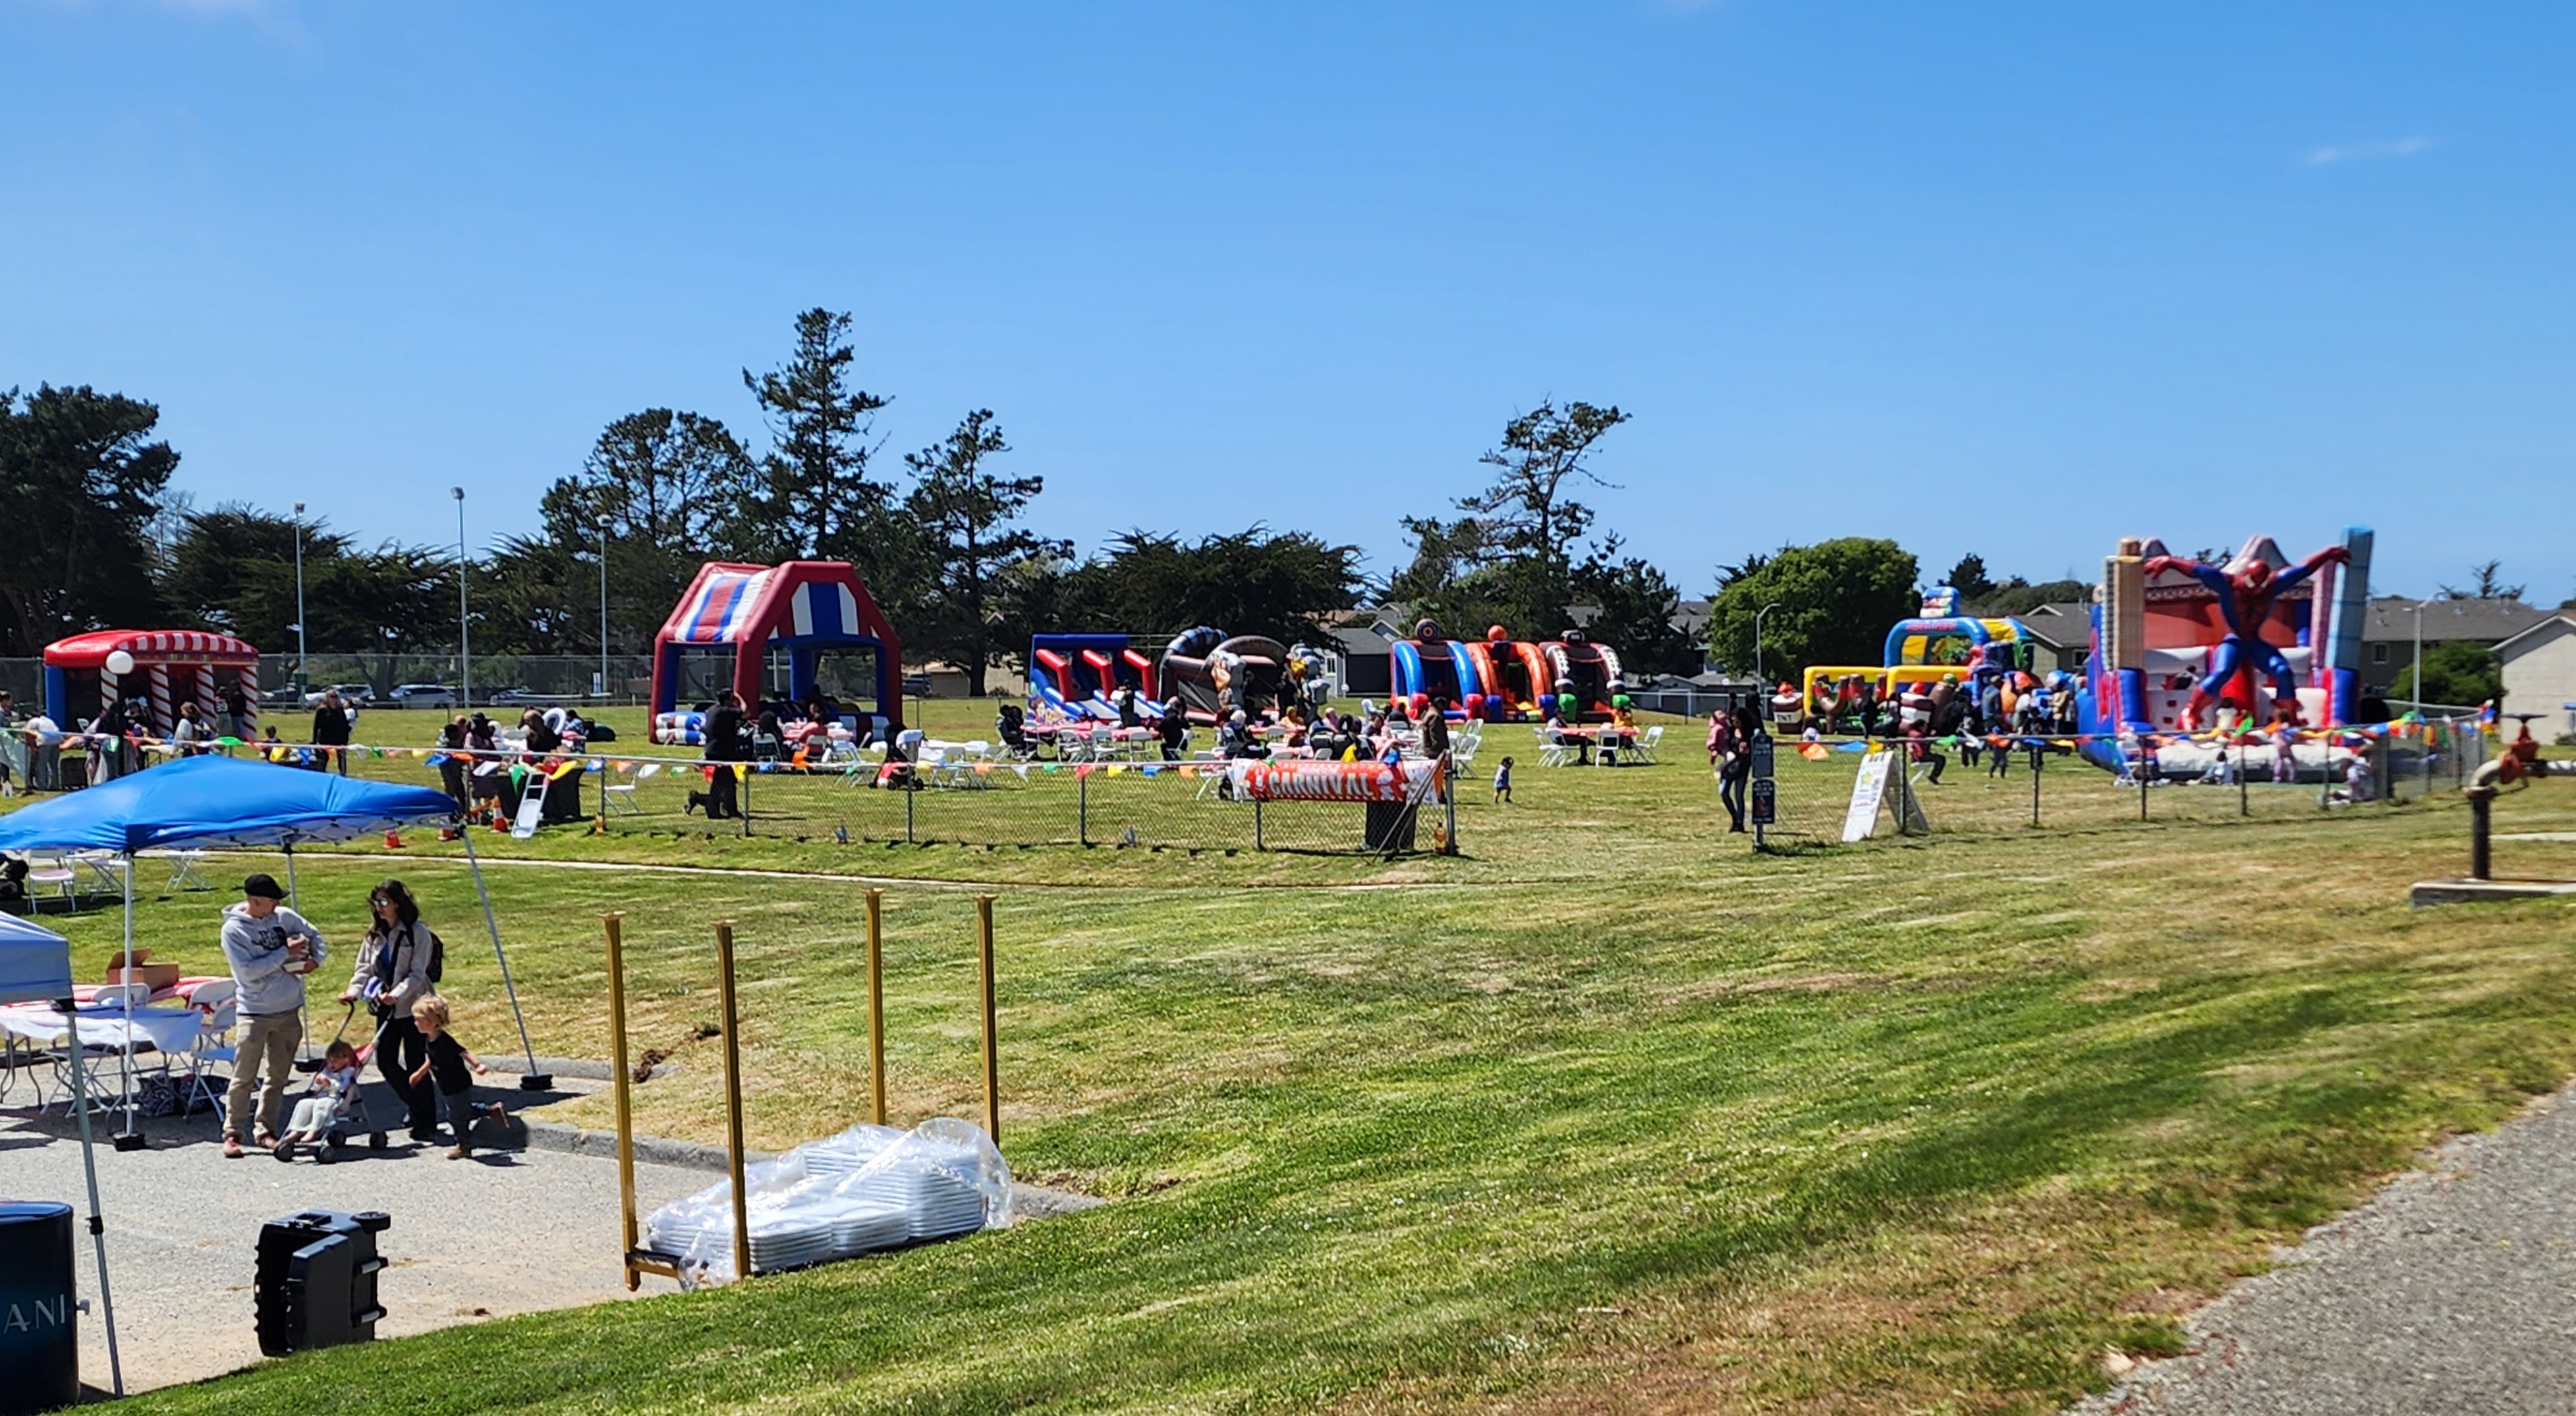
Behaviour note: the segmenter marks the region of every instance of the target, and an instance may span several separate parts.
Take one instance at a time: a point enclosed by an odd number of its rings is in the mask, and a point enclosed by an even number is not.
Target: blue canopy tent
[[[73,986],[69,943],[64,937],[12,915],[0,914],[0,1003],[54,1002],[69,1015]],[[66,1052],[73,1072],[72,1089],[75,1096],[100,1289],[114,1393],[122,1397],[121,1362],[113,1317],[86,1085],[79,1074],[83,1059],[75,1022]]]
[[[0,850],[107,850],[125,856],[125,944],[130,957],[133,941],[133,862],[143,850],[206,846],[283,849],[287,857],[290,897],[294,892],[293,849],[300,843],[341,841],[456,815],[455,802],[442,792],[217,756],[186,758],[30,806],[0,818]],[[470,831],[461,835],[528,1063],[522,1087],[543,1090],[552,1080],[538,1072]],[[135,1145],[133,1091],[128,1084],[126,1129],[119,1147]],[[125,1058],[130,1084],[131,1041]]]

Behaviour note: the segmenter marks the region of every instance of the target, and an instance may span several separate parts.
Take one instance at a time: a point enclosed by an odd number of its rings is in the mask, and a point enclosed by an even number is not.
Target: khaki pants
[[[246,1015],[241,1019],[242,1033],[238,1043],[224,1121],[226,1136],[239,1140],[245,1136],[244,1115],[264,1068],[266,1074],[257,1116],[258,1130],[275,1135],[286,1091],[292,1078],[295,1052],[303,1032],[301,1016],[297,1012],[272,1015]]]

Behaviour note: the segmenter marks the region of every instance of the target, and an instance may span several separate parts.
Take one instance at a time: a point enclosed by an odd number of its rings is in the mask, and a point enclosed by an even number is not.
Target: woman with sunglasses
[[[441,941],[422,923],[416,899],[400,880],[387,879],[370,894],[370,925],[360,946],[357,965],[342,1001],[363,1001],[379,1023],[374,1059],[381,1077],[407,1107],[409,1134],[416,1140],[436,1140],[435,1094],[427,1087],[414,1087],[409,1078],[427,1059],[427,1044],[411,1019],[414,1001],[432,994],[443,964]]]

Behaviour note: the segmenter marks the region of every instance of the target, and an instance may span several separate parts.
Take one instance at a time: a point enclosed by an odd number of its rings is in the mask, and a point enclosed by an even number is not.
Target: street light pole
[[[456,503],[459,523],[459,552],[458,561],[459,583],[460,679],[459,690],[461,707],[471,709],[470,640],[467,581],[469,564],[466,534],[464,491],[461,486],[451,487],[451,494]]]
[[[2422,658],[2422,632],[2421,617],[2425,602],[2419,602],[2413,606],[2413,638],[2410,695],[2414,702],[2416,709],[2420,712],[2424,699],[2423,685],[2421,680]]]
[[[308,677],[306,617],[303,554],[305,535],[304,520],[305,504],[300,501],[293,503],[295,533],[294,560],[295,567],[298,656],[296,685],[299,696],[309,688]]]
[[[1763,621],[1770,611],[1777,608],[1781,602],[1774,601],[1764,605],[1757,612],[1755,623],[1756,675],[1757,683],[1767,686],[1767,680],[1763,668]]]
[[[600,659],[599,688],[604,701],[609,693],[608,545],[610,518],[603,513],[598,519],[600,555],[599,577],[600,597]]]

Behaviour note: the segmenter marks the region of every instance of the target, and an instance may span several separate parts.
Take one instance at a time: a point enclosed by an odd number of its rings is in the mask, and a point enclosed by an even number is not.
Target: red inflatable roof
[[[108,629],[72,636],[49,645],[42,654],[45,664],[64,669],[102,669],[109,654],[121,648],[140,664],[178,663],[256,666],[259,649],[236,637],[212,632],[171,630],[151,631]]]

